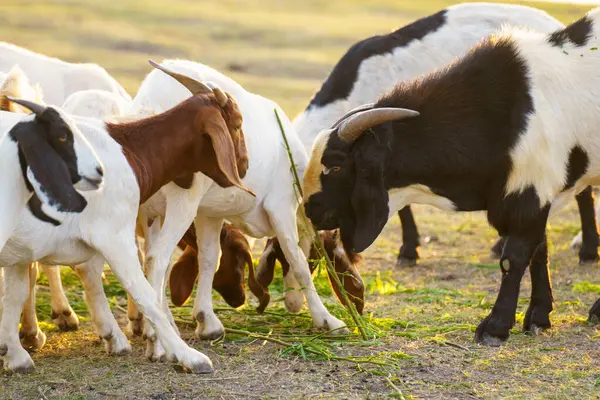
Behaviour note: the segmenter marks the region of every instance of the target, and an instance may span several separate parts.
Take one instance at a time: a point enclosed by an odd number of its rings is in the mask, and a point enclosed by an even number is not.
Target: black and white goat
[[[304,178],[305,208],[308,216],[319,229],[340,229],[342,241],[348,250],[360,252],[367,248],[381,232],[390,215],[410,203],[422,203],[457,211],[487,210],[489,223],[506,239],[500,262],[503,277],[498,297],[490,315],[481,322],[474,335],[477,341],[492,344],[505,342],[514,323],[521,278],[529,264],[532,281],[531,301],[525,317],[524,329],[534,331],[549,328],[553,301],[548,265],[548,253],[545,229],[550,209],[562,206],[571,196],[600,181],[600,136],[596,133],[600,122],[600,39],[600,9],[596,9],[564,29],[550,34],[507,28],[484,41],[450,65],[417,80],[401,83],[377,101],[354,110],[317,137]],[[591,314],[600,315],[600,304],[592,309]]]
[[[293,122],[299,136],[308,150],[322,127],[330,126],[347,112],[360,105],[375,101],[381,94],[391,89],[397,82],[415,78],[444,65],[463,54],[480,40],[497,30],[504,24],[527,27],[540,32],[548,33],[564,28],[560,22],[543,11],[530,7],[518,5],[483,3],[467,3],[451,6],[437,13],[416,21],[389,34],[371,37],[354,44],[339,61],[307,107]],[[597,262],[598,236],[594,214],[591,187],[577,196],[585,239],[579,252],[580,262]],[[419,233],[409,205],[399,211],[403,234],[403,243],[399,250],[398,265],[414,265],[418,260]],[[504,242],[501,238],[491,251],[494,256],[500,255]]]

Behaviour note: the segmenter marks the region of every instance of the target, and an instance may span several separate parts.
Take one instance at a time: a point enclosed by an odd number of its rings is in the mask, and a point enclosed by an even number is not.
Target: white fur
[[[140,194],[136,178],[119,144],[110,137],[103,122],[77,116],[74,121],[96,150],[99,157],[104,161],[105,179],[106,183],[103,190],[83,193],[89,204],[81,214],[67,216],[61,225],[56,227],[38,220],[28,210],[22,213],[20,223],[0,253],[0,266],[4,267],[5,278],[2,320],[0,324],[0,346],[8,349],[5,359],[5,366],[12,370],[30,369],[34,366],[31,358],[24,352],[19,342],[18,327],[19,318],[27,293],[27,267],[33,260],[48,264],[76,265],[88,262],[83,268],[93,275],[101,273],[98,269],[105,259],[122,285],[132,296],[155,329],[157,335],[150,339],[160,340],[170,359],[176,359],[179,363],[195,372],[210,371],[212,364],[205,355],[189,347],[179,337],[160,308],[155,294],[143,275],[137,255],[135,229]],[[100,331],[107,342],[107,347],[113,352],[125,352],[129,348],[113,324],[107,331]],[[100,296],[101,287],[91,288],[86,286],[89,295]],[[98,315],[97,310],[102,307],[91,303],[92,315]]]
[[[529,7],[517,5],[482,3],[466,3],[447,7],[447,22],[441,29],[427,35],[421,40],[412,41],[408,46],[395,48],[391,53],[373,56],[363,61],[360,65],[357,78],[348,97],[320,107],[310,107],[295,118],[293,123],[297,133],[306,149],[310,149],[318,133],[323,129],[329,127],[347,112],[360,105],[376,101],[381,94],[389,90],[399,81],[411,79],[445,65],[464,53],[480,40],[498,29],[504,24],[527,27],[546,33],[558,30],[564,27],[561,23],[543,11]]]
[[[95,64],[78,64],[65,62],[55,58],[51,58],[5,42],[0,42],[0,71],[7,71],[17,64],[25,73],[31,81],[39,84],[45,92],[45,99],[48,104],[61,106],[69,95],[78,91],[90,89],[99,89],[113,93],[131,101],[131,98],[120,84],[101,67]]]
[[[246,234],[254,237],[277,236],[295,277],[300,283],[293,286],[303,288],[316,327],[332,329],[344,327],[344,323],[331,315],[324,306],[317,294],[311,279],[305,254],[298,244],[298,231],[296,217],[298,203],[292,184],[293,180],[281,133],[274,112],[277,107],[301,178],[307,161],[307,156],[289,121],[281,109],[274,102],[247,91],[231,79],[204,65],[188,61],[176,60],[162,63],[173,70],[201,81],[212,81],[235,98],[243,115],[243,129],[249,157],[249,168],[242,183],[256,194],[256,199],[236,188],[222,189],[201,173],[196,174],[191,189],[184,190],[171,183],[163,187],[159,193],[142,206],[149,218],[159,215],[164,217],[164,223],[160,232],[155,239],[147,242],[146,269],[150,281],[165,305],[164,290],[169,259],[180,238],[195,219],[198,241],[198,258],[200,269],[197,298],[194,305],[193,316],[203,315],[196,332],[199,337],[214,337],[223,333],[223,327],[213,311],[211,297],[213,276],[217,266],[220,247],[219,236],[224,218]],[[133,104],[131,114],[150,109],[159,112],[172,107],[189,96],[187,90],[160,71],[152,71],[143,82]]]
[[[18,145],[9,136],[10,130],[19,122],[32,120],[35,116],[0,111],[0,188],[0,213],[3,217],[3,221],[0,227],[0,251],[13,231],[27,202],[31,197],[32,193],[28,190],[22,173],[18,155]],[[58,110],[65,121],[70,127],[73,133],[79,173],[82,177],[88,177],[95,180],[100,178],[96,169],[102,168],[102,164],[90,144],[68,117]],[[64,213],[59,211],[45,200],[45,195],[40,189],[40,185],[31,171],[28,167],[27,175],[29,181],[42,201],[43,210],[60,222],[70,213]],[[97,189],[97,186],[89,186],[85,178],[76,184],[75,188],[83,191]]]
[[[118,94],[102,90],[92,89],[79,91],[72,94],[66,99],[62,107],[66,111],[74,115],[104,119],[111,116],[123,116],[131,106],[131,101]]]

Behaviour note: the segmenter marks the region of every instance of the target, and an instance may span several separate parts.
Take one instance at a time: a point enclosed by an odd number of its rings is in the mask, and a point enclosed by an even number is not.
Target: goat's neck
[[[203,140],[200,135],[194,135],[193,123],[196,113],[189,107],[180,107],[146,119],[124,124],[107,124],[110,135],[120,144],[129,163],[136,176],[140,191],[140,205],[148,199],[164,185],[183,174],[193,172],[186,169],[186,160],[189,154],[190,148],[194,146],[194,140]]]

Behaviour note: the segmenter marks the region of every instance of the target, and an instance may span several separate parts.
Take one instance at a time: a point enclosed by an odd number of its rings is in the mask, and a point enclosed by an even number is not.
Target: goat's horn
[[[10,96],[6,96],[7,99],[24,107],[25,107],[34,113],[39,116],[47,109],[47,107],[31,101],[22,99],[18,99]]]
[[[200,94],[211,93],[212,91],[209,87],[202,83],[190,77],[173,71],[157,63],[152,60],[148,60],[149,64],[175,79],[190,91],[194,95]]]
[[[375,126],[387,122],[410,118],[419,116],[419,112],[413,110],[401,108],[374,108],[371,109],[355,113],[340,123],[338,131],[338,134],[341,139],[348,142],[352,142],[359,138],[362,133]]]
[[[205,82],[205,84],[210,88],[211,88],[219,105],[221,108],[225,107],[227,103],[229,100],[227,96],[223,91],[216,83],[209,81]]]
[[[349,117],[359,112],[371,109],[375,106],[375,103],[369,103],[356,107],[337,120],[332,126],[332,130],[339,126],[341,122],[342,122]]]

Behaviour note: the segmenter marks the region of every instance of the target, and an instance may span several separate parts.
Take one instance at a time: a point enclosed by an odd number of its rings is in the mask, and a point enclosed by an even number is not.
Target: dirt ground
[[[0,399],[281,399],[446,398],[577,399],[600,398],[600,327],[586,322],[588,309],[600,295],[599,265],[578,265],[576,252],[568,246],[580,225],[574,204],[551,219],[549,229],[551,268],[555,300],[552,329],[537,337],[520,332],[530,292],[530,278],[524,277],[515,328],[507,344],[498,348],[480,346],[472,342],[475,326],[492,309],[501,277],[497,262],[487,257],[496,237],[482,213],[449,214],[427,207],[414,207],[422,236],[438,238],[422,245],[420,265],[409,269],[394,266],[402,232],[396,218],[392,219],[377,242],[365,254],[361,268],[368,290],[365,317],[371,328],[369,340],[362,340],[355,332],[347,338],[326,338],[311,330],[308,312],[291,315],[283,309],[281,277],[272,286],[273,299],[265,315],[255,313],[256,300],[249,296],[249,304],[238,310],[229,309],[215,294],[217,312],[226,327],[258,333],[287,342],[289,347],[232,333],[219,343],[205,343],[194,338],[189,305],[174,311],[185,339],[212,359],[216,372],[206,376],[189,375],[168,363],[151,363],[144,358],[145,343],[139,338],[132,338],[134,354],[121,357],[106,356],[103,346],[93,332],[79,282],[67,267],[62,270],[71,305],[81,317],[80,331],[60,334],[51,321],[46,278],[40,277],[38,312],[48,336],[47,346],[33,357],[38,370],[28,375],[0,373]],[[70,0],[41,1],[3,0],[0,5],[0,32],[2,39],[68,60],[99,62],[133,93],[148,70],[147,58],[179,57],[202,61],[227,73],[253,91],[277,100],[291,117],[301,110],[331,67],[351,43],[363,37],[387,31],[452,3],[448,1],[330,1],[280,2],[276,0],[224,1],[215,2],[172,0],[166,5],[158,0],[117,2]],[[329,308],[352,326],[351,320],[333,297],[325,275],[316,277],[317,288]],[[107,296],[124,327],[125,295],[108,273]],[[583,14],[585,7],[539,3],[565,23]],[[258,243],[254,251],[257,258],[263,247]]]

